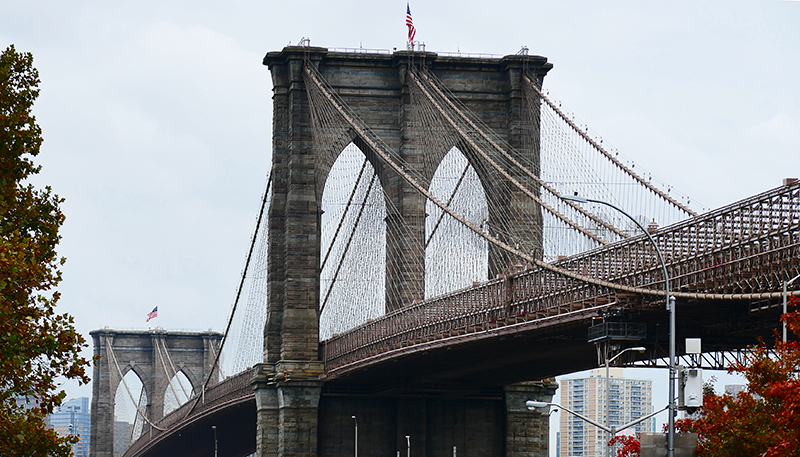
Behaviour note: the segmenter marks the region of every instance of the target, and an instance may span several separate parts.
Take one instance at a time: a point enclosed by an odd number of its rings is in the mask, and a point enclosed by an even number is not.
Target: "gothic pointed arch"
[[[324,339],[383,314],[384,308],[386,205],[379,178],[368,156],[352,141],[343,149],[330,169],[322,195],[320,223],[321,231],[320,272],[320,339]]]

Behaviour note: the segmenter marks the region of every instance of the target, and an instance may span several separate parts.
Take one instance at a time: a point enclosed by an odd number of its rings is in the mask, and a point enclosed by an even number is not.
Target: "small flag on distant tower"
[[[152,319],[158,316],[158,307],[156,306],[147,316],[146,322],[148,322]]]
[[[408,28],[408,41],[412,43],[415,37],[415,28],[414,26],[409,4],[407,2],[407,9],[406,24]]]

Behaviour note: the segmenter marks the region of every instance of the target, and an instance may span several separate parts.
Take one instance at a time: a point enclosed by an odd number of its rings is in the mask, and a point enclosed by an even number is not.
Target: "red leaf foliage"
[[[641,447],[640,440],[636,437],[628,435],[617,435],[608,442],[608,446],[621,445],[617,451],[617,457],[639,457],[641,454]]]
[[[800,345],[795,341],[782,342],[776,339],[774,351],[770,351],[764,343],[755,346],[747,363],[737,363],[729,368],[729,372],[741,373],[748,380],[748,390],[734,395],[728,394],[718,395],[708,390],[704,396],[704,404],[697,419],[677,421],[676,428],[681,431],[696,432],[699,436],[698,455],[713,457],[800,457]],[[782,319],[793,334],[800,335],[800,310],[782,315]],[[796,297],[792,297],[794,305],[800,302]]]

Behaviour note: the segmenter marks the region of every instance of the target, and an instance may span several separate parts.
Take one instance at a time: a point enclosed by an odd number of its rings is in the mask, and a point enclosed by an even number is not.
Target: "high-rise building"
[[[608,392],[610,425],[617,428],[652,412],[652,380],[629,379],[623,378],[623,368],[609,368],[609,381],[610,387]],[[590,370],[588,378],[562,379],[560,389],[562,406],[605,425],[609,424],[607,420],[605,368]],[[560,430],[559,457],[604,457],[606,452],[607,433],[573,415],[563,411],[560,416]],[[647,432],[653,432],[653,420],[646,420],[634,426],[632,430],[622,431],[629,434]]]
[[[73,445],[74,457],[88,457],[89,453],[90,439],[90,420],[89,397],[82,397],[64,402],[57,411],[48,416],[50,426],[61,436],[70,435],[75,435],[79,437],[79,442]]]

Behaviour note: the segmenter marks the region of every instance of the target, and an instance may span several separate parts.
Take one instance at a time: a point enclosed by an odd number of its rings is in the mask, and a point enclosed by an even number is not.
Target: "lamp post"
[[[669,331],[669,380],[668,389],[669,393],[668,414],[667,457],[674,457],[674,452],[675,416],[676,412],[675,395],[675,381],[676,377],[675,362],[675,314],[676,314],[674,297],[670,297],[669,281],[669,277],[666,266],[661,252],[656,242],[650,234],[639,222],[626,212],[610,203],[578,196],[562,195],[561,199],[581,203],[585,203],[589,202],[605,205],[621,213],[633,222],[645,234],[655,250],[663,271],[666,306],[670,314]]]
[[[787,291],[788,285],[792,284],[796,280],[800,277],[800,275],[798,275],[786,281],[783,281],[782,297],[783,299],[783,314],[787,314],[787,295],[788,295]],[[782,341],[785,342],[787,341],[787,329],[786,324],[787,323],[783,322],[782,335]]]
[[[615,429],[611,426],[610,415],[610,380],[609,371],[610,363],[612,362],[626,352],[633,351],[643,352],[647,349],[643,347],[634,347],[630,348],[627,348],[621,351],[611,358],[610,359],[606,357],[605,366],[605,385],[606,393],[605,397],[606,403],[606,425],[609,430],[608,442],[615,437]],[[610,457],[610,446],[606,446],[606,456]]]
[[[217,457],[218,451],[217,441],[216,426],[214,425],[213,424],[212,428],[214,436],[214,457]]]
[[[354,421],[355,430],[354,439],[354,457],[358,457],[358,422],[356,416],[351,416],[351,417]]]
[[[609,428],[602,424],[556,403],[528,400],[526,404],[527,409],[532,411],[539,408],[554,406],[571,414],[609,433],[613,433],[614,432],[613,428]],[[668,408],[669,407],[665,407],[621,426],[620,429],[623,430],[639,423],[652,417]]]

